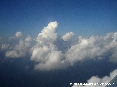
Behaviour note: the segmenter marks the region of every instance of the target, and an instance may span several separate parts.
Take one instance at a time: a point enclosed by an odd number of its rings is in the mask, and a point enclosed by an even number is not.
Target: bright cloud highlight
[[[65,34],[62,38],[64,41],[67,41],[71,39],[75,34],[73,32],[69,32]]]
[[[75,35],[73,32],[69,32],[64,35],[61,37],[59,37],[57,31],[58,24],[55,20],[55,22],[50,22],[47,27],[43,27],[45,28],[39,33],[36,39],[34,39],[29,36],[28,36],[25,38],[22,33],[23,32],[17,32],[14,37],[10,37],[8,43],[5,43],[1,42],[1,49],[6,51],[5,54],[6,57],[11,58],[20,58],[28,56],[28,58],[29,56],[31,61],[35,61],[36,62],[35,69],[40,70],[47,71],[57,69],[63,69],[69,66],[73,65],[79,61],[89,59],[102,59],[106,58],[110,60],[109,61],[113,62],[117,62],[117,32],[111,33],[109,33],[104,36],[95,36],[85,37],[79,36],[77,40],[71,38]],[[2,39],[1,40],[2,42]]]

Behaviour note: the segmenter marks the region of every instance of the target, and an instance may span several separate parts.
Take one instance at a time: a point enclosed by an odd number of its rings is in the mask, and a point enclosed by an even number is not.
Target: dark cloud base
[[[87,80],[88,79],[93,76],[99,76],[101,78],[106,75],[109,75],[113,70],[117,68],[117,63],[113,63],[109,62],[108,61],[107,59],[99,60],[94,60],[90,59],[90,60],[81,61],[77,62],[74,66],[67,67],[66,69],[60,70],[43,71],[39,71],[35,70],[34,69],[35,62],[30,61],[29,58],[22,58],[6,59],[0,58],[0,87],[72,87],[68,84],[70,83],[81,82],[86,82]]]

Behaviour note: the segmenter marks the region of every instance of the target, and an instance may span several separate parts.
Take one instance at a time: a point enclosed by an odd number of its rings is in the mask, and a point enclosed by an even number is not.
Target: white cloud
[[[110,57],[112,61],[113,58],[113,61],[117,61],[116,52],[117,54],[117,43],[115,35],[117,34],[117,32],[113,33],[112,33],[105,35],[107,36],[93,36],[85,38],[84,38],[80,36],[79,35],[78,42],[78,43],[74,45],[72,45],[70,49],[66,52],[66,56],[71,63],[72,64],[73,64],[78,61],[88,59],[101,58],[105,58],[108,54],[109,53],[110,53],[109,57]]]
[[[97,76],[92,76],[88,81],[87,79],[87,83],[97,83],[99,84],[96,84],[95,87],[103,87],[107,86],[105,84],[103,85],[99,85],[102,83],[109,83],[117,74],[117,69],[116,69],[110,73],[110,76],[105,76],[101,78],[100,78]],[[89,85],[91,86],[85,85],[86,86],[75,85],[71,86],[74,87],[94,87],[94,86],[95,85]]]
[[[39,42],[37,43],[43,43],[44,45],[44,41],[45,42],[49,41],[48,42],[52,41],[52,42],[56,40],[58,36],[56,32],[56,29],[58,25],[59,24],[55,21],[56,22],[50,22],[47,27],[44,27],[44,29],[42,29],[41,33],[39,33],[38,37],[35,39]]]
[[[10,38],[10,40],[12,43],[10,43],[13,44],[13,46],[11,45],[11,47],[8,47],[10,48],[6,51],[5,56],[11,58],[18,58],[23,57],[29,55],[30,55],[30,49],[31,51],[30,47],[31,48],[33,44],[32,45],[33,39],[29,36],[27,36],[25,40],[23,37],[23,34],[21,32],[17,32],[16,34],[16,38],[14,37]],[[13,39],[13,42],[12,41]]]
[[[50,70],[53,69],[52,64],[53,66],[53,63],[59,64],[58,65],[53,68],[55,69],[60,69],[57,67],[61,64],[62,68],[65,66],[66,67],[72,65],[77,62],[83,60],[87,59],[104,58],[110,53],[109,57],[115,61],[117,59],[115,54],[117,49],[116,50],[117,45],[116,38],[116,32],[114,33],[110,33],[105,36],[93,36],[84,38],[81,36],[78,37],[78,40],[76,44],[74,45],[68,46],[64,53],[61,53],[64,51],[57,48],[60,46],[54,44],[54,42],[59,39],[56,38],[58,37],[57,34],[56,29],[58,25],[58,23],[56,22],[50,22],[47,27],[44,28],[41,32],[36,39],[37,40],[37,44],[33,47],[32,52],[31,60],[35,61],[36,62],[40,62],[38,63],[40,64],[36,65],[36,69],[46,69]],[[57,60],[59,58],[58,63],[54,61],[55,62],[50,62],[50,55],[54,52],[61,54],[59,55],[61,56],[56,56]],[[74,34],[71,32],[72,33],[67,33],[64,37],[65,41],[71,38]],[[64,58],[64,64],[63,64],[59,63],[63,61],[63,60]],[[62,44],[64,49],[65,45],[65,44]],[[55,57],[53,54],[53,61]],[[49,67],[48,63],[49,63],[51,67]],[[63,42],[60,42],[60,44],[63,43]],[[67,37],[68,39],[66,39]]]
[[[26,54],[22,53],[24,52],[18,51],[13,50],[11,51],[6,52],[5,56],[8,57],[13,58],[17,58],[22,57]]]
[[[47,27],[44,27],[35,40],[28,36],[25,39],[23,36],[22,32],[17,32],[14,37],[10,37],[9,39],[9,43],[7,45],[6,43],[2,45],[1,44],[1,49],[7,49],[5,56],[7,57],[14,58],[18,58],[23,57],[28,55],[31,58],[29,59],[38,63],[39,64],[35,65],[35,69],[46,70],[61,69],[74,64],[79,61],[89,59],[93,59],[98,58],[98,59],[110,58],[109,61],[113,62],[117,62],[117,32],[111,33],[106,34],[108,35],[102,36],[95,36],[85,37],[79,36],[77,40],[71,38],[75,35],[74,34],[73,32],[69,32],[64,35],[65,36],[59,37],[59,35],[57,33],[57,28],[58,24],[55,20],[55,22],[50,22]],[[108,55],[108,58],[107,57]]]
[[[37,40],[37,43],[33,48],[31,59],[32,60],[36,62],[39,62],[39,64],[35,65],[35,69],[45,70],[49,70],[58,69],[65,67],[65,65],[66,65],[64,60],[65,56],[66,55],[62,54],[62,52],[58,50],[57,46],[54,44],[54,41],[56,41],[58,36],[56,32],[56,31],[58,24],[57,22],[50,22],[47,27],[44,28],[38,36],[36,40]]]
[[[18,38],[24,37],[23,36],[22,32],[18,32],[14,35]]]
[[[75,34],[73,32],[69,32],[65,34],[62,38],[64,41],[67,41],[71,39]]]
[[[0,36],[0,50],[3,51],[4,49],[4,51],[8,49],[9,46],[10,45],[5,42],[4,41]]]
[[[30,47],[32,45],[32,41],[35,41],[28,35],[24,41],[25,43],[25,47]]]
[[[9,46],[9,44],[2,44],[1,47],[2,50],[6,50]]]
[[[44,61],[35,66],[35,69],[40,69],[40,70],[44,70],[45,71],[45,70],[48,71],[48,70],[61,69],[66,67],[66,65],[64,60],[64,55],[60,51],[53,51],[47,54],[46,57],[40,61]],[[45,58],[46,58],[46,59]]]

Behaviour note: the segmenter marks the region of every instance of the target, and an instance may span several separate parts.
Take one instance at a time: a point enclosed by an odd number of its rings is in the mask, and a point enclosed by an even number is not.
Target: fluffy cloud
[[[117,32],[111,33],[106,34],[108,35],[102,36],[95,36],[85,37],[79,36],[77,40],[71,38],[75,35],[73,32],[69,32],[67,33],[61,37],[57,34],[57,30],[58,24],[55,20],[55,22],[50,22],[47,27],[43,27],[45,28],[39,33],[36,39],[32,39],[29,35],[25,38],[21,32],[17,32],[14,37],[10,37],[9,39],[9,43],[2,43],[0,48],[6,50],[5,56],[11,58],[17,58],[24,57],[28,55],[30,58],[30,60],[37,62],[35,66],[35,69],[43,70],[47,70],[62,69],[75,64],[77,62],[82,60],[91,59],[102,59],[106,58],[110,60],[109,61],[113,62],[117,62]],[[1,38],[0,40],[1,42]]]
[[[56,32],[56,27],[57,29],[58,23],[56,22],[50,22],[47,27],[44,28],[41,32],[41,34],[40,32],[37,38],[36,37],[37,43],[33,48],[31,59],[32,60],[40,63],[36,65],[35,68],[36,69],[44,70],[48,70],[59,69],[65,67],[66,63],[65,65],[65,59],[64,61],[65,55],[60,51],[59,51],[57,47],[54,43],[57,39],[58,36]]]
[[[18,32],[14,35],[18,38],[24,37],[22,36],[24,35],[20,32]]]
[[[105,58],[107,56],[111,59],[109,60],[116,61],[117,61],[117,56],[116,58],[117,50],[117,40],[116,42],[117,36],[116,38],[117,32],[114,33],[110,33],[105,36],[93,36],[85,38],[84,38],[80,36],[78,38],[78,43],[74,45],[72,45],[70,49],[66,52],[66,56],[71,63],[72,64],[73,64],[78,61],[88,59],[101,58]]]
[[[43,27],[45,28],[41,31],[36,39],[37,43],[33,48],[31,59],[32,60],[36,62],[39,62],[39,64],[35,65],[35,69],[46,70],[57,69],[64,68],[68,66],[72,65],[77,62],[82,60],[89,59],[96,59],[94,58],[102,59],[107,57],[107,55],[110,59],[112,61],[116,62],[117,60],[116,56],[117,48],[117,32],[113,33],[110,33],[105,36],[93,36],[84,38],[81,36],[78,37],[78,41],[73,44],[74,45],[70,44],[68,45],[66,41],[67,41],[75,34],[72,32],[67,33],[61,38],[64,40],[60,40],[60,37],[59,39],[56,31],[58,24],[57,22],[50,22],[47,27]],[[59,49],[61,47],[65,49],[67,50]],[[59,42],[59,44],[56,44],[56,42]],[[59,45],[60,43],[61,45],[61,46]]]
[[[3,40],[0,36],[0,50],[3,50],[1,51],[6,50],[7,50],[9,46],[10,45],[5,42],[5,44]]]
[[[56,40],[58,36],[56,30],[56,29],[58,25],[59,24],[55,21],[56,22],[50,22],[47,27],[44,27],[44,29],[42,29],[41,33],[39,33],[38,37],[35,39],[39,42],[37,43],[41,43],[45,44],[47,42],[52,42]]]
[[[7,52],[5,54],[6,57],[13,58],[17,58],[26,56],[27,54],[30,55],[29,52],[30,54],[30,48],[32,47],[32,43],[33,39],[29,36],[27,36],[24,40],[23,35],[21,32],[17,32],[15,35],[17,36],[13,37],[12,36],[9,40],[13,43],[9,45],[11,45]],[[12,44],[13,44],[13,45],[12,46]],[[4,48],[5,48],[5,47],[4,46]]]
[[[71,39],[75,34],[73,32],[69,32],[65,34],[62,38],[64,41],[67,41]]]
[[[97,77],[99,76],[92,76],[88,81],[87,79],[87,83],[99,83],[94,86],[96,87],[105,87],[106,85],[107,84],[101,85],[101,83],[109,83],[117,74],[117,69],[114,70],[114,71],[110,73],[110,76],[105,76],[102,78]],[[88,85],[83,86],[79,85],[74,85],[71,87],[89,87]],[[91,85],[89,86],[91,87],[95,87],[92,85]]]
[[[2,44],[1,47],[2,50],[6,50],[9,46],[9,44]]]

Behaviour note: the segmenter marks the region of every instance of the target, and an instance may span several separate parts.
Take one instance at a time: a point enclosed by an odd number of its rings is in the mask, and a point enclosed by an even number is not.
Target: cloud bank
[[[96,85],[94,86],[97,87],[105,87],[106,85],[107,84],[101,85],[101,83],[109,83],[117,74],[117,69],[116,69],[110,73],[110,76],[105,76],[101,78],[100,78],[97,76],[92,76],[88,81],[87,79],[87,83],[99,83]],[[71,87],[95,87],[93,86],[95,85],[89,85],[91,86],[85,85],[86,86],[78,85],[74,85]]]
[[[34,42],[32,38],[29,36],[28,36],[25,38],[23,38],[23,34],[21,32],[17,32],[14,37],[10,37],[9,40],[9,42],[12,44],[8,45],[2,44],[2,48],[6,48],[6,47],[10,46],[8,50],[6,51],[5,56],[11,58],[17,58],[24,57],[28,55],[31,55],[31,47],[32,47]]]
[[[37,38],[34,39],[30,37],[30,35],[26,37],[23,36],[22,32],[17,32],[14,37],[10,37],[8,43],[3,43],[1,38],[0,40],[1,50],[5,50],[5,56],[9,58],[15,58],[30,57],[30,60],[36,62],[35,69],[40,70],[47,71],[57,69],[63,69],[68,67],[69,66],[73,65],[79,61],[81,61],[89,59],[102,59],[106,58],[110,61],[113,62],[117,62],[117,32],[109,33],[104,36],[96,36],[84,37],[80,36],[75,40],[71,38],[76,35],[72,32],[69,32],[64,35],[61,37],[58,35],[57,30],[58,24],[55,20],[55,22],[51,22],[38,34]]]

